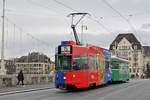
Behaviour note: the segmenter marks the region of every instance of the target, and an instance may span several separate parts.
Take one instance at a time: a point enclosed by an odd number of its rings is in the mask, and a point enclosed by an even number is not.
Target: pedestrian
[[[139,78],[139,76],[137,72],[136,74],[136,78]]]
[[[143,80],[144,78],[144,74],[142,72],[141,77]]]
[[[23,80],[24,82],[24,76],[22,70],[19,71],[21,72],[19,72],[17,77],[18,81],[17,85],[21,84],[20,83],[21,80],[22,83],[22,87],[24,84]]]

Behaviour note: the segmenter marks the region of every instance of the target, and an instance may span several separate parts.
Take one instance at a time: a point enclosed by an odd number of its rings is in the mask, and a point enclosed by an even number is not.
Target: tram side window
[[[95,60],[96,64],[96,69],[98,69],[99,65],[99,55],[95,55],[95,58],[96,62]]]
[[[102,55],[100,58],[100,64],[102,69],[104,69],[105,64],[104,61],[104,57]]]
[[[95,69],[95,60],[94,55],[91,54],[90,57],[90,69]]]
[[[80,55],[77,55],[77,54],[73,56],[73,69],[74,71],[79,70],[81,69],[80,62],[81,62]]]
[[[103,64],[103,69],[105,69],[106,63],[105,59],[106,60],[104,55],[102,60]]]
[[[112,69],[119,69],[119,65],[118,62],[114,61],[112,63]]]
[[[99,56],[99,64],[98,62],[99,66],[98,64],[99,69],[102,69],[102,56]]]
[[[88,55],[84,54],[82,56],[82,69],[84,70],[88,69]]]
[[[128,63],[125,62],[124,64],[126,65],[124,65],[126,70],[128,70]]]
[[[108,69],[109,67],[109,59],[107,57],[105,60],[105,69]]]
[[[126,64],[122,62],[120,66],[122,67],[120,68],[124,70],[126,66],[124,65]]]
[[[96,55],[94,55],[94,63],[93,61],[94,65],[93,63],[94,69],[96,69]]]

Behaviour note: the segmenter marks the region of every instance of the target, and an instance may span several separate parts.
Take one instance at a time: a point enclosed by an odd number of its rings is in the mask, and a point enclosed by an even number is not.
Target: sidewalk
[[[13,94],[18,93],[27,92],[39,90],[49,89],[54,88],[54,83],[49,83],[51,84],[41,85],[26,85],[22,86],[10,87],[0,88],[0,96],[5,95]]]

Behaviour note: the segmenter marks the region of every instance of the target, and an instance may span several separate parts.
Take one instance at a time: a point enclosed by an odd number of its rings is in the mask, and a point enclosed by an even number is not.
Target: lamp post
[[[1,49],[1,64],[0,75],[6,75],[5,63],[4,58],[4,31],[5,17],[5,0],[3,0],[3,14],[2,19],[3,17],[2,26],[2,36]]]
[[[81,44],[83,44],[83,31],[84,29],[87,30],[87,26],[82,24],[81,29]]]

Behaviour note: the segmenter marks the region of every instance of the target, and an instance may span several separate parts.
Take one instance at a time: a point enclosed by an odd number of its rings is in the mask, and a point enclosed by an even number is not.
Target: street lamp
[[[1,64],[0,75],[6,75],[5,63],[4,58],[4,27],[5,21],[4,23],[5,19],[5,0],[3,0],[3,14],[2,19],[3,17],[2,26],[2,36],[1,49]]]

